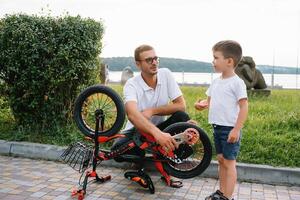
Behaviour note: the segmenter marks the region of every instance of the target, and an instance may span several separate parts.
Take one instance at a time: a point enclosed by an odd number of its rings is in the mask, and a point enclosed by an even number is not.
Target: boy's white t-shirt
[[[235,126],[239,111],[239,107],[238,102],[240,99],[247,98],[247,93],[246,86],[243,80],[236,75],[233,76],[225,79],[223,79],[220,77],[215,79],[210,86],[206,92],[206,95],[210,97],[209,113],[208,118],[210,124],[214,124],[226,126],[230,126],[234,127]]]
[[[140,74],[128,80],[124,86],[123,90],[124,98],[124,102],[133,101],[137,102],[138,111],[142,111],[148,108],[150,108],[168,105],[170,101],[174,100],[178,97],[183,95],[177,83],[170,70],[166,68],[162,68],[158,70],[157,77],[157,85],[155,89],[152,88],[147,85]],[[166,116],[158,116],[156,115],[151,117],[150,121],[156,125],[164,121]],[[133,125],[128,119],[126,126],[124,130],[127,130],[133,127]]]

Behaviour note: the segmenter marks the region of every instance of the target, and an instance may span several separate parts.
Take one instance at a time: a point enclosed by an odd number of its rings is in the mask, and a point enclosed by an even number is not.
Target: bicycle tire
[[[201,174],[206,170],[210,163],[212,158],[212,146],[208,136],[207,135],[201,128],[195,125],[185,122],[178,122],[167,127],[164,131],[165,132],[172,134],[170,135],[175,135],[182,132],[188,128],[195,128],[199,133],[199,143],[197,143],[203,147],[203,155],[201,159],[192,159],[188,162],[198,162],[198,164],[194,167],[192,169],[180,170],[175,167],[176,164],[171,161],[167,162],[163,162],[163,166],[166,172],[172,176],[179,178],[184,179],[192,178]],[[188,160],[185,160],[183,164],[187,164]],[[192,148],[194,149],[195,144]],[[194,156],[195,152],[193,152]]]
[[[123,102],[120,96],[112,89],[107,86],[101,85],[94,85],[87,88],[80,93],[75,102],[74,109],[74,120],[76,124],[79,129],[84,135],[94,139],[95,131],[95,117],[94,112],[98,109],[102,109],[105,117],[112,121],[106,127],[105,125],[103,130],[99,130],[99,136],[110,136],[114,135],[119,132],[123,125],[125,120],[125,110]],[[92,100],[97,100],[97,102],[89,106],[90,101],[94,101]],[[103,105],[101,105],[101,100],[105,101]],[[114,107],[113,110],[109,110],[110,107]],[[98,98],[101,97],[101,99]]]

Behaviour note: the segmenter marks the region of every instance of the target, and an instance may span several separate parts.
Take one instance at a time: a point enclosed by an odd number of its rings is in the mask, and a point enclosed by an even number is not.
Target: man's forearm
[[[173,102],[167,105],[153,108],[151,108],[152,111],[152,115],[157,115],[161,116],[168,115],[172,114],[178,111],[185,111],[186,107],[186,104],[184,99],[183,96],[180,96],[178,97],[172,101]]]
[[[185,105],[179,104],[174,103],[176,104],[171,103],[173,104],[169,104],[165,106],[155,107],[157,108],[151,108],[153,113],[153,115],[157,115],[161,116],[168,115],[172,114],[178,111],[185,111]]]
[[[155,137],[157,136],[155,135],[161,131],[145,117],[139,112],[136,112],[128,114],[128,118],[131,122],[138,130],[151,135]]]

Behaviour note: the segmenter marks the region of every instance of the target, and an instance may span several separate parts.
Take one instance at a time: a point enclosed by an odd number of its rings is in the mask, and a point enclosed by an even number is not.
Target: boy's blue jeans
[[[242,132],[240,132],[240,137],[237,143],[229,143],[227,142],[228,136],[233,127],[227,126],[222,126],[214,124],[213,125],[214,134],[214,138],[216,153],[219,154],[223,154],[223,157],[228,160],[236,160],[237,157],[239,152],[240,146],[241,136]]]

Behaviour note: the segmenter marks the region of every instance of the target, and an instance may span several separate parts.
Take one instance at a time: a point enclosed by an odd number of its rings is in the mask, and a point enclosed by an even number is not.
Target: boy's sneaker
[[[223,193],[219,190],[217,190],[209,196],[204,199],[207,200],[218,200],[222,197],[220,196],[223,196]]]
[[[229,200],[227,197],[225,197],[223,193],[219,190],[217,190],[217,191],[213,193],[209,196],[204,199],[206,200]],[[231,200],[234,200],[233,197]]]

